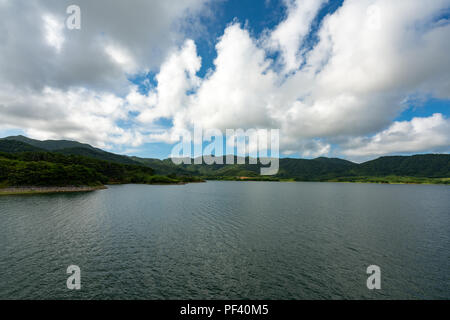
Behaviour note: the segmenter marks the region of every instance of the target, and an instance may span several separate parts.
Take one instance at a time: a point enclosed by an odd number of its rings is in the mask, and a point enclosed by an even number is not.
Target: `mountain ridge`
[[[135,165],[139,164],[127,156],[111,153],[84,143],[68,140],[46,140],[42,141],[28,138],[22,135],[11,136],[0,139],[0,151],[6,150],[14,145],[16,150],[20,150],[20,145],[23,152],[29,151],[54,152],[69,155],[76,155],[87,156],[95,159],[115,162],[123,164],[131,164]],[[30,146],[37,149],[35,150],[30,150]]]
[[[76,141],[62,140],[54,140],[40,141],[21,136],[14,136],[0,139],[0,152],[16,153],[21,152],[51,152],[69,156],[73,155],[126,164],[138,165],[152,168],[157,174],[164,175],[201,177],[205,179],[239,179],[243,178],[250,179],[269,179],[307,181],[345,181],[356,182],[368,180],[379,181],[383,177],[413,177],[422,179],[429,178],[450,178],[450,154],[431,154],[407,156],[385,156],[358,164],[344,159],[320,157],[315,159],[279,158],[280,168],[278,174],[272,177],[260,177],[261,164],[255,165],[250,165],[247,156],[245,164],[227,165],[224,156],[224,164],[202,165],[188,164],[176,165],[169,159],[157,159],[118,155]],[[33,145],[29,144],[23,141],[32,141]],[[235,163],[238,158],[234,155]],[[67,148],[57,149],[62,146]]]

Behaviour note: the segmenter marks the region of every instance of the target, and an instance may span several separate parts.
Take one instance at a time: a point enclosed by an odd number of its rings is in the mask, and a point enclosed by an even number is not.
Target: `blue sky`
[[[251,0],[230,0],[216,2],[212,8],[213,16],[202,17],[202,23],[206,31],[200,35],[190,34],[196,41],[198,53],[202,59],[202,69],[196,74],[200,77],[204,77],[209,70],[214,70],[213,62],[217,55],[215,49],[218,39],[222,36],[224,31],[229,24],[236,22],[242,23],[255,38],[259,38],[265,31],[274,29],[288,14],[284,1],[278,0],[257,1]],[[438,112],[448,117],[450,110],[450,100],[428,97],[417,100],[413,99],[406,101],[403,106],[404,110],[395,117],[394,121],[409,121],[416,117],[429,117]],[[343,4],[343,0],[330,1],[323,5],[313,22],[304,46],[311,49],[317,41],[317,33],[324,17],[335,12]],[[146,145],[134,152],[140,156],[149,157],[166,158],[170,153],[173,146],[163,143],[155,143]],[[153,89],[157,84],[155,78],[157,73],[153,72],[143,77],[142,75],[130,80],[140,86],[141,92],[147,94],[149,90],[148,85],[143,85],[143,80],[148,79]],[[170,127],[170,120],[162,119],[161,124]],[[289,153],[288,157],[301,157],[301,153]],[[449,19],[448,11],[441,18]]]
[[[405,110],[395,119],[398,121],[409,121],[415,117],[427,117],[431,116],[436,113],[440,113],[444,115],[449,116],[450,112],[450,101],[430,97],[426,99],[418,101],[412,100],[407,102],[405,106]]]
[[[450,63],[449,59],[450,15],[448,0],[436,0],[427,4],[420,0],[389,2],[378,0],[175,0],[171,2],[130,0],[125,7],[122,1],[74,1],[80,6],[83,18],[80,30],[72,31],[65,28],[66,8],[72,1],[37,0],[33,5],[23,5],[13,1],[1,1],[0,28],[4,35],[0,47],[0,135],[22,134],[38,139],[70,139],[85,142],[110,151],[146,157],[165,158],[170,154],[179,130],[191,130],[194,123],[206,128],[231,129],[280,129],[281,156],[309,158],[324,156],[362,161],[384,155],[450,151]],[[14,16],[20,11],[27,21]]]
[[[200,77],[204,77],[209,70],[214,70],[214,60],[217,56],[215,49],[218,39],[222,36],[224,31],[228,25],[234,22],[238,22],[246,26],[252,35],[257,38],[266,30],[271,30],[283,20],[287,14],[286,7],[282,0],[267,0],[263,1],[247,0],[230,0],[226,1],[219,1],[213,4],[211,8],[213,15],[204,16],[200,19],[205,30],[199,35],[194,33],[186,35],[195,38],[198,52],[202,59],[202,69],[196,74]],[[142,148],[131,150],[134,154],[144,157],[151,157],[163,159],[167,158],[174,146],[163,143],[145,144]],[[151,72],[147,74],[141,74],[130,76],[130,81],[139,86],[140,92],[146,95],[149,90],[157,85],[157,81],[155,80],[156,72]],[[341,0],[329,2],[323,7],[315,21],[315,25],[312,29],[309,36],[312,42],[322,19],[326,15],[333,12],[342,4]],[[170,127],[171,124],[169,119],[162,119],[159,123],[166,127]],[[292,154],[291,157],[299,157],[299,154]],[[125,149],[124,153],[131,151]]]

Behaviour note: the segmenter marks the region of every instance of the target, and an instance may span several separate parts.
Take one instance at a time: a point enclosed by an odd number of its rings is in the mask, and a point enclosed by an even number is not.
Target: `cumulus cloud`
[[[434,114],[433,116],[424,118],[414,118],[410,121],[394,122],[389,128],[371,137],[351,139],[347,144],[347,148],[343,154],[354,157],[364,157],[376,155],[384,155],[394,153],[405,153],[429,151],[450,152],[450,120],[441,114]]]
[[[450,25],[438,19],[448,2],[438,0],[428,4],[421,1],[357,1],[347,0],[339,10],[324,19],[318,33],[319,41],[310,51],[301,47],[311,24],[323,3],[319,1],[288,1],[288,17],[263,39],[253,39],[247,30],[237,23],[228,26],[216,45],[217,57],[214,63],[215,68],[203,79],[194,94],[176,91],[179,110],[174,114],[174,129],[186,128],[195,123],[208,127],[221,128],[281,128],[281,147],[288,153],[299,153],[305,156],[329,155],[333,144],[342,144],[342,148],[349,139],[370,135],[387,127],[405,108],[404,102],[409,96],[429,95],[443,99],[450,99],[449,83],[450,65],[449,56],[445,53],[449,51],[449,42],[444,39],[450,35]],[[286,69],[280,72],[271,68],[275,62],[266,57],[269,51],[275,48],[281,52],[278,63],[285,65]],[[149,110],[155,117],[163,116],[160,111]],[[272,47],[267,48],[267,39],[271,41]],[[291,72],[286,78],[285,70]],[[440,139],[438,143],[447,143]]]
[[[352,157],[449,149],[448,119],[441,115],[425,118],[416,118],[408,122],[392,122],[408,106],[404,103],[411,97],[430,97],[450,100],[450,23],[444,14],[450,5],[448,0],[421,1],[359,0],[346,0],[339,9],[323,18],[317,30],[317,42],[308,43],[312,24],[326,1],[286,0],[287,16],[273,29],[256,38],[244,27],[235,21],[227,26],[215,47],[217,55],[212,69],[201,79],[197,74],[203,64],[194,41],[185,38],[180,29],[186,16],[198,15],[205,7],[206,0],[109,2],[109,1],[80,1],[82,9],[82,30],[73,33],[59,27],[68,4],[64,1],[0,2],[5,16],[0,22],[0,112],[0,126],[25,128],[36,137],[71,137],[102,146],[112,144],[138,145],[147,142],[159,141],[169,143],[176,141],[178,133],[197,125],[207,128],[269,128],[280,129],[280,144],[285,154],[298,154],[308,157],[341,154]],[[127,81],[130,73],[145,73],[149,70],[158,70],[153,88],[145,95]],[[17,22],[14,13],[20,12],[32,18]],[[170,126],[162,129],[158,124],[161,119],[169,120]]]
[[[162,65],[159,73],[156,78],[158,85],[154,94],[147,99],[150,109],[142,111],[138,118],[138,120],[144,123],[150,123],[161,118],[171,118],[176,117],[178,113],[182,112],[184,107],[189,99],[186,93],[191,90],[197,87],[199,80],[196,74],[199,70],[201,66],[201,59],[197,55],[196,46],[192,40],[187,40],[181,49],[171,53],[167,59]],[[137,97],[135,91],[130,98]],[[139,106],[136,108],[139,110]]]
[[[46,15],[42,18],[45,24],[45,36],[46,40],[49,45],[54,47],[59,53],[65,40],[63,33],[64,29],[64,23],[56,18],[50,15]]]
[[[86,89],[74,89],[67,91],[47,87],[41,92],[37,93],[30,90],[25,92],[11,88],[0,91],[0,113],[2,117],[2,122],[7,123],[17,128],[26,128],[26,132],[37,139],[45,139],[65,137],[70,138],[76,138],[82,141],[90,142],[98,146],[107,147],[107,142],[122,142],[133,143],[132,139],[123,140],[126,135],[126,130],[119,128],[115,122],[126,118],[126,111],[122,108],[123,100],[115,95],[107,92],[93,92]]]
[[[134,64],[141,72],[158,67],[174,44],[183,42],[183,33],[179,30],[185,18],[199,13],[208,0],[175,0],[171,1],[147,0],[116,1],[100,0],[78,0],[77,4],[81,9],[81,30],[70,30],[64,27],[67,18],[66,9],[74,1],[64,0],[45,0],[29,1],[20,0],[2,3],[0,31],[3,36],[0,46],[0,81],[40,89],[45,86],[64,88],[72,86],[82,86],[113,90],[118,90],[127,84],[127,73],[135,71]]]
[[[284,68],[285,72],[289,72],[298,69],[302,62],[300,48],[301,44],[310,31],[311,23],[316,17],[319,10],[326,1],[327,0],[307,0],[303,1],[285,0],[287,8],[288,14],[287,18],[281,23],[276,28],[270,35],[267,44],[272,50],[281,51]]]
[[[158,70],[160,64],[176,44],[184,42],[184,35],[181,29],[186,19],[195,24],[195,17],[201,14],[207,4],[208,0],[176,0],[170,1],[148,0],[115,1],[101,0],[79,0],[75,2],[81,9],[81,30],[70,30],[65,28],[66,8],[74,2],[65,0],[8,1],[2,0],[0,6],[0,125],[5,128],[18,128],[35,138],[66,138],[80,140],[103,147],[118,143],[135,145],[143,142],[142,133],[144,128],[122,128],[119,121],[127,121],[128,103],[123,97],[131,91],[128,77],[132,74]]]
[[[216,45],[217,57],[214,62],[215,68],[202,82],[198,90],[190,101],[187,114],[192,123],[195,122],[202,126],[222,129],[229,128],[270,127],[270,118],[268,114],[271,96],[275,87],[276,76],[269,68],[269,62],[265,58],[265,52],[257,46],[254,40],[250,36],[248,31],[243,29],[237,24],[233,24],[226,29],[224,34]]]

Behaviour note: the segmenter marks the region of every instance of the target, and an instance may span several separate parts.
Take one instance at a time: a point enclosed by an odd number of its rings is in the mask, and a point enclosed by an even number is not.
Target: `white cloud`
[[[127,129],[120,128],[116,123],[127,118],[124,100],[109,92],[95,92],[85,89],[72,89],[68,91],[46,87],[41,93],[35,93],[30,91],[26,94],[14,88],[7,89],[2,87],[0,91],[0,111],[2,123],[8,123],[10,127],[22,128],[29,137],[40,139],[53,139],[64,138],[87,142],[100,147],[107,148],[114,144],[126,144],[135,146],[141,144],[144,140],[140,131],[133,128]]]
[[[302,62],[300,48],[301,43],[310,31],[311,22],[316,18],[319,10],[326,1],[327,0],[285,0],[287,7],[288,14],[286,19],[276,27],[276,28],[269,36],[267,45],[273,50],[277,50],[281,51],[285,71],[290,72],[299,68]]]
[[[45,24],[45,34],[46,40],[49,45],[54,47],[58,53],[60,52],[65,40],[63,33],[64,28],[64,24],[56,18],[50,15],[46,15],[42,18]]]
[[[0,1],[2,8],[0,12],[0,128],[20,129],[34,138],[67,138],[91,143],[99,147],[109,147],[122,144],[136,146],[150,140],[148,133],[158,129],[154,124],[139,128],[127,112],[132,110],[132,92],[128,78],[129,73],[144,72],[158,69],[161,62],[174,45],[183,42],[184,35],[180,28],[186,18],[192,23],[197,23],[193,17],[202,13],[209,0],[173,0],[169,1],[149,0],[112,1],[104,0],[78,0],[82,17],[81,30],[69,30],[65,28],[66,8],[73,3],[66,0]],[[191,68],[191,61],[186,61],[187,69]]]
[[[196,75],[201,66],[201,59],[197,56],[196,47],[192,40],[187,40],[181,49],[171,53],[167,59],[162,65],[159,73],[156,78],[158,85],[154,94],[147,98],[145,102],[149,103],[149,108],[141,113],[138,120],[145,123],[152,122],[161,118],[171,118],[176,117],[179,112],[183,112],[183,107],[185,107],[187,102],[190,98],[185,94],[189,91],[192,90],[198,86],[199,80]],[[136,99],[136,93],[130,97]]]
[[[228,26],[216,45],[217,57],[214,62],[215,68],[200,84],[197,91],[188,95],[182,86],[174,85],[173,91],[177,98],[175,104],[179,108],[174,112],[168,112],[174,108],[164,107],[165,116],[174,117],[174,129],[188,128],[194,123],[211,128],[258,128],[265,127],[280,128],[282,148],[291,154],[295,152],[309,157],[331,154],[333,144],[342,144],[342,149],[346,141],[382,130],[405,108],[403,101],[411,95],[429,95],[441,98],[450,98],[448,88],[450,69],[449,57],[444,53],[449,51],[449,42],[443,40],[450,35],[450,25],[434,22],[435,18],[445,6],[445,1],[436,1],[431,4],[426,4],[420,1],[357,1],[347,0],[337,12],[325,18],[318,33],[319,43],[309,52],[305,54],[305,67],[285,78],[284,72],[278,73],[270,67],[273,63],[266,56],[265,43],[251,38],[249,32],[236,23]],[[299,65],[299,48],[322,2],[303,2],[299,4],[290,1],[288,17],[271,33],[271,39],[278,39],[281,60],[291,71]],[[379,24],[375,25],[367,23],[374,8],[379,14]],[[156,117],[162,115],[162,111],[148,110]]]
[[[442,117],[418,118],[406,123],[391,123],[405,108],[404,102],[411,96],[450,99],[450,22],[439,18],[449,5],[449,0],[420,1],[360,0],[346,0],[336,12],[324,18],[317,33],[318,41],[312,48],[305,44],[313,22],[325,1],[302,1],[286,0],[287,16],[274,30],[269,30],[260,38],[253,38],[249,31],[236,23],[229,25],[217,42],[214,66],[203,79],[196,77],[202,62],[193,40],[186,40],[179,28],[187,14],[197,14],[204,9],[206,0],[109,2],[103,1],[81,1],[82,29],[76,32],[62,31],[51,21],[64,19],[65,1],[6,2],[5,14],[0,14],[0,98],[0,126],[23,128],[36,137],[67,137],[93,143],[98,146],[121,144],[136,146],[149,141],[175,142],[178,133],[196,124],[209,128],[280,128],[281,148],[288,153],[297,153],[309,157],[332,155],[337,150],[347,156],[366,156],[400,152],[418,152],[435,148],[448,150],[448,120]],[[145,96],[128,82],[127,74],[158,69],[156,86]],[[48,16],[52,18],[41,25],[34,25],[33,19],[17,22],[9,12],[24,10],[24,16],[37,17]],[[166,131],[157,124],[161,118],[170,119],[173,125]],[[275,62],[268,58],[274,50],[280,53]]]
[[[126,49],[118,47],[119,46],[110,45],[105,46],[105,51],[116,64],[122,67],[125,72],[130,73],[136,72],[138,71],[137,66],[135,62],[133,57],[131,55]]]
[[[441,151],[450,152],[450,120],[446,118],[441,114],[434,114],[433,116],[422,118],[414,118],[410,121],[395,122],[388,128],[370,138],[356,138],[349,141],[343,154],[353,157],[364,157],[378,155],[376,156],[394,153],[408,153],[428,151]]]
[[[269,69],[269,63],[265,58],[265,53],[263,49],[259,48],[246,30],[240,28],[239,24],[233,24],[226,29],[224,34],[216,46],[217,56],[215,62],[215,71],[209,74],[202,82],[198,90],[189,102],[187,115],[191,123],[196,123],[205,127],[222,129],[229,128],[264,127],[270,126],[270,119],[268,113],[272,91],[275,89],[275,73]]]
[[[169,1],[147,0],[112,1],[106,0],[78,0],[77,4],[81,9],[81,30],[70,30],[64,27],[67,17],[66,8],[74,3],[69,0],[37,0],[35,1],[16,1],[6,2],[0,13],[0,82],[41,90],[46,86],[56,87],[64,89],[77,86],[113,91],[120,94],[128,87],[127,72],[157,70],[173,45],[184,42],[184,35],[181,29],[185,19],[195,22],[194,17],[202,13],[207,3],[214,0],[173,0]]]

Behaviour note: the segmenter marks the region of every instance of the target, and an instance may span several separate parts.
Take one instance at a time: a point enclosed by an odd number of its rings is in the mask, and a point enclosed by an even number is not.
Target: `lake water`
[[[182,186],[154,186],[134,185],[112,186],[107,190],[90,193],[0,197],[0,299],[349,299],[374,298],[379,299],[450,298],[450,186],[310,183],[229,182],[209,182]],[[378,265],[381,269],[381,291],[369,291],[366,286],[368,265]],[[78,265],[81,269],[81,291],[71,291],[66,288],[68,265]]]

